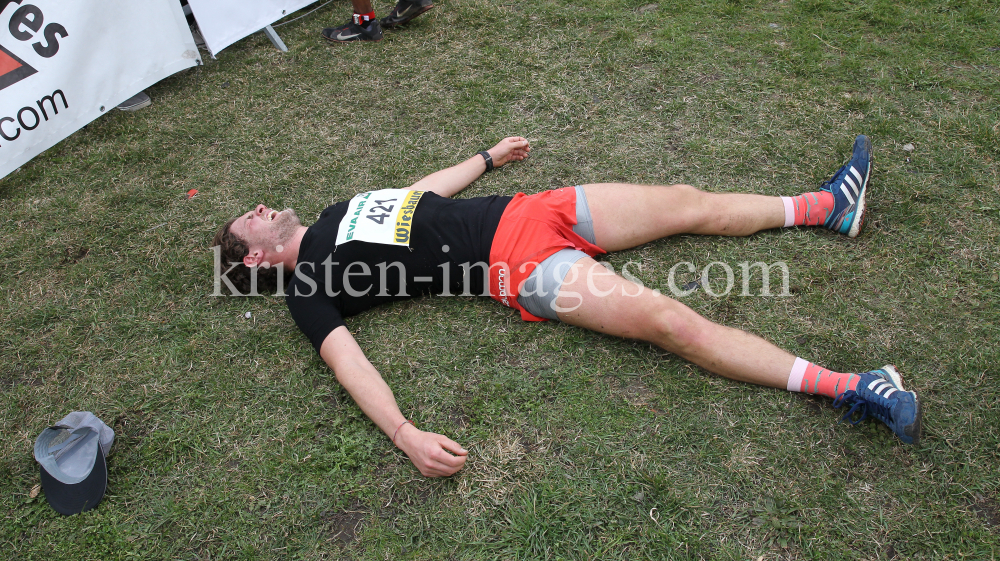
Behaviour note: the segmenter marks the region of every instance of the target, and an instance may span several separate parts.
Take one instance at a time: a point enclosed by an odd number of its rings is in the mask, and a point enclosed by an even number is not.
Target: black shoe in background
[[[334,28],[325,28],[322,32],[322,36],[329,41],[336,43],[343,43],[357,41],[380,41],[383,36],[382,30],[378,20],[371,20],[367,27],[357,24],[352,19],[342,26]]]
[[[392,11],[387,17],[381,19],[381,25],[386,28],[398,26],[406,23],[434,7],[432,0],[399,0],[397,4]]]

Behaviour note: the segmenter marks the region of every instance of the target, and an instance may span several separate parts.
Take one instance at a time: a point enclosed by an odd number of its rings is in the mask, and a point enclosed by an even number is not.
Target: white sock
[[[793,392],[800,392],[803,378],[809,362],[803,359],[796,357],[791,369],[787,383],[787,390]]]
[[[781,196],[781,199],[784,206],[785,216],[784,227],[789,227],[794,225],[795,221],[795,213],[794,204],[791,197]]]

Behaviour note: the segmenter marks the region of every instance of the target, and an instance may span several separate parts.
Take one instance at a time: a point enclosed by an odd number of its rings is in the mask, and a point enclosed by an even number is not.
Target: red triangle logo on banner
[[[1,45],[0,46],[0,90],[38,72],[33,68]]]

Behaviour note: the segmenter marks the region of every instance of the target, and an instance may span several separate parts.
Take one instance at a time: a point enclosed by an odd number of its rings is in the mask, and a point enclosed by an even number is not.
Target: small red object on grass
[[[187,199],[191,199],[192,198],[199,193],[197,189],[192,189],[187,192]]]

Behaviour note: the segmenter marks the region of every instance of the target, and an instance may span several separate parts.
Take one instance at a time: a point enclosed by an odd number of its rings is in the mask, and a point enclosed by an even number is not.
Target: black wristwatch
[[[494,168],[492,158],[488,151],[484,150],[477,153],[484,158],[486,166],[486,172],[491,172]]]

